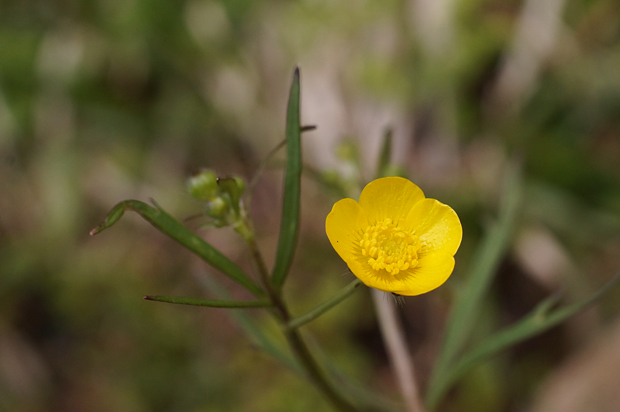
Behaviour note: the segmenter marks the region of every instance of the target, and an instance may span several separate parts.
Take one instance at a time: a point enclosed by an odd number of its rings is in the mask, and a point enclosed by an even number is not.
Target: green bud
[[[230,178],[220,179],[218,183],[222,193],[226,193],[230,198],[232,203],[232,207],[239,213],[239,206],[241,197],[245,189],[245,182],[239,177]]]
[[[206,206],[206,211],[207,215],[215,219],[219,219],[223,218],[227,214],[229,205],[227,203],[222,197],[216,197],[208,202]]]
[[[240,177],[234,177],[234,180],[238,189],[239,196],[243,195],[244,191],[245,191],[246,185],[245,181]]]
[[[219,188],[217,182],[217,176],[212,171],[206,170],[196,175],[192,176],[188,181],[187,185],[190,193],[194,198],[207,201],[215,198],[219,192]]]

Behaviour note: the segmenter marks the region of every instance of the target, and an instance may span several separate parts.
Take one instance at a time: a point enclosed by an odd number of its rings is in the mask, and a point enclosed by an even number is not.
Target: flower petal
[[[429,254],[440,252],[453,256],[460,245],[462,238],[462,227],[459,218],[452,208],[434,199],[424,199],[413,206],[406,218],[407,224],[413,229],[415,234],[420,238],[422,245],[422,256]]]
[[[366,214],[355,200],[347,198],[339,201],[335,204],[326,219],[326,232],[332,246],[344,261],[348,264],[360,255],[359,244],[363,231],[368,225]]]
[[[387,177],[374,180],[367,185],[363,190],[360,196],[359,205],[366,213],[368,217],[368,221],[372,223],[382,220],[386,218],[390,218],[394,221],[404,220],[413,206],[425,198],[421,189],[409,180],[399,177]]]
[[[418,265],[413,269],[398,274],[394,276],[388,274],[384,271],[375,271],[365,262],[364,258],[356,259],[348,263],[350,270],[366,285],[383,291],[408,296],[413,296],[429,292],[442,285],[450,276],[453,271],[455,264],[454,256],[444,253],[433,253],[420,258]]]
[[[443,284],[450,276],[453,271],[455,264],[454,256],[444,253],[433,253],[420,258],[418,265],[405,276],[401,281],[394,285],[392,292],[402,295],[411,296],[422,294],[435,289]]]

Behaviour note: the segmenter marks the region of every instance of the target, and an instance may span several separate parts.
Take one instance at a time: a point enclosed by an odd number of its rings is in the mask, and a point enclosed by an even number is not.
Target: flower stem
[[[290,320],[287,326],[292,329],[296,329],[314,320],[353,294],[357,288],[363,283],[357,278],[339,291],[336,295],[307,313]]]
[[[372,289],[372,296],[379,319],[379,325],[392,367],[394,371],[408,412],[424,412],[424,407],[419,394],[412,359],[408,352],[402,328],[398,321],[394,303],[390,296],[386,296],[385,293],[376,289]]]
[[[298,329],[293,329],[287,326],[292,318],[284,300],[281,295],[280,291],[275,289],[270,280],[268,271],[255,239],[254,235],[245,237],[264,288],[273,306],[272,313],[281,325],[286,338],[292,352],[302,366],[305,370],[309,379],[326,397],[337,410],[344,412],[356,412],[359,410],[351,404],[342,394],[338,392],[323,370],[318,364],[301,335]]]

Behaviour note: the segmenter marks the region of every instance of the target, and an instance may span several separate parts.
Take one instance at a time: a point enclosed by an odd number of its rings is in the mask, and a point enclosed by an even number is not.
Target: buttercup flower
[[[410,296],[422,294],[432,290],[444,283],[451,274],[455,265],[454,256],[462,240],[462,228],[459,218],[452,208],[434,199],[427,199],[420,188],[407,179],[396,177],[387,177],[372,181],[363,190],[358,201],[348,198],[337,201],[326,220],[326,231],[331,244],[353,273],[366,285],[383,291]]]

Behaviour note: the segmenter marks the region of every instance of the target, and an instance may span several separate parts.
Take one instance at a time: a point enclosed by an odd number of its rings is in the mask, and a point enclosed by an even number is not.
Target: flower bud
[[[217,197],[207,203],[206,207],[206,211],[207,215],[213,218],[223,218],[228,210],[229,206],[225,200],[221,197]]]
[[[232,203],[232,206],[238,213],[241,197],[245,189],[245,182],[239,177],[235,177],[233,178],[223,178],[218,181],[219,186],[221,193],[227,193]]]
[[[190,194],[195,198],[201,200],[206,200],[206,201],[214,199],[219,194],[219,188],[217,182],[217,176],[212,171],[206,170],[190,178],[187,183]]]
[[[244,191],[245,191],[246,185],[245,181],[240,177],[234,177],[234,180],[236,185],[238,189],[239,196],[243,195]]]

